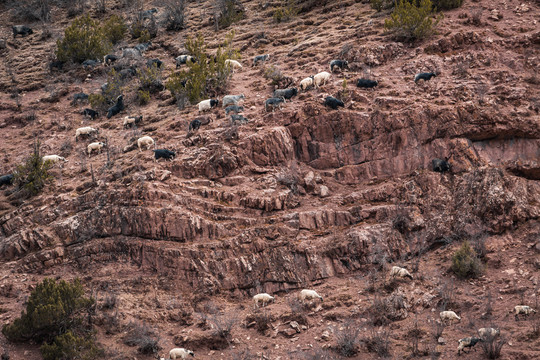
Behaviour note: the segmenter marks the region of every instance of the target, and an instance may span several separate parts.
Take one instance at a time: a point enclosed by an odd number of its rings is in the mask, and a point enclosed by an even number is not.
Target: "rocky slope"
[[[63,9],[54,9],[50,38],[39,24],[31,36],[13,39],[5,28],[6,48],[0,50],[0,174],[8,173],[29,154],[34,137],[40,137],[43,153],[64,155],[69,161],[53,168],[54,182],[38,197],[19,203],[5,187],[0,195],[0,294],[3,324],[16,318],[32,286],[44,277],[81,278],[102,305],[110,295],[117,299],[115,309],[102,308],[98,316],[99,340],[109,348],[108,358],[145,357],[121,343],[129,321],[143,322],[158,330],[165,351],[174,345],[194,348],[198,358],[240,359],[244,358],[295,359],[326,348],[335,349],[338,337],[351,318],[363,336],[388,331],[392,358],[400,359],[411,354],[409,331],[416,320],[421,328],[420,350],[445,360],[456,357],[456,339],[472,335],[483,325],[498,324],[509,343],[503,350],[503,358],[533,359],[540,356],[540,339],[530,334],[536,319],[516,323],[509,311],[520,302],[537,307],[540,260],[540,99],[540,33],[538,4],[507,1],[496,9],[487,1],[467,2],[459,9],[446,12],[435,36],[413,45],[394,42],[383,30],[384,18],[364,3],[344,0],[321,5],[277,26],[272,19],[272,6],[265,8],[260,1],[243,1],[247,17],[232,26],[244,68],[233,76],[228,93],[244,93],[247,124],[232,127],[221,108],[211,111],[214,121],[187,137],[187,125],[198,113],[195,105],[179,111],[167,90],[153,97],[149,105],[140,107],[134,102],[135,79],[127,86],[127,111],[111,119],[86,120],[70,102],[73,92],[94,93],[107,78],[103,67],[87,72],[74,65],[61,72],[50,72],[46,64],[56,41],[69,23]],[[265,113],[263,103],[274,90],[261,67],[249,67],[253,55],[271,53],[270,62],[297,83],[305,77],[328,69],[330,59],[348,59],[351,69],[333,75],[329,85],[302,93],[275,113]],[[161,29],[144,58],[159,58],[166,62],[165,77],[174,71],[174,57],[182,53],[184,38],[200,30],[213,51],[231,29],[215,31],[209,19],[209,1],[188,3],[188,28],[176,34]],[[449,269],[452,255],[464,239],[486,246],[486,273],[474,281],[458,281]],[[152,162],[152,152],[121,151],[141,134],[153,136],[159,148],[176,149],[178,156],[173,162]],[[84,153],[88,141],[74,142],[74,131],[83,124],[101,128],[99,140],[108,140],[109,152],[89,157]],[[260,291],[277,295],[277,301],[264,313],[271,327],[259,333],[255,328],[251,297]],[[444,305],[461,314],[463,321],[443,331],[444,344],[435,338],[437,313]],[[293,300],[299,288],[313,287],[326,298],[322,305],[302,310]],[[395,264],[418,269],[413,282],[388,282],[383,275]],[[372,319],[377,299],[399,304],[383,327]],[[39,357],[36,347],[11,344],[1,341],[14,359]],[[234,323],[229,343],[213,333],[217,319]],[[326,93],[345,99],[346,108],[334,112],[321,104]],[[137,130],[123,130],[122,116],[141,113],[145,120]],[[453,171],[443,174],[431,171],[431,159],[448,157]],[[356,79],[368,75],[380,82],[373,91],[355,88]],[[440,75],[428,82],[413,84],[414,73],[438,70]],[[377,357],[364,342],[355,358],[362,359]],[[134,11],[115,3],[111,12],[127,15]],[[12,24],[9,11],[3,11],[2,22]],[[480,351],[466,357],[483,358]],[[136,44],[131,39],[118,47]],[[340,358],[333,349],[329,358]],[[12,97],[15,86],[21,95]]]

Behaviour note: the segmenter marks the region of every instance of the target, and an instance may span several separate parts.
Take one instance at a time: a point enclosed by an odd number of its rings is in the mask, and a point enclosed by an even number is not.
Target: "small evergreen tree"
[[[442,14],[434,20],[431,17],[433,7],[431,0],[414,0],[410,2],[407,0],[399,0],[399,2],[391,15],[390,19],[385,19],[385,28],[395,34],[397,38],[407,40],[413,40],[425,38],[433,33],[433,29],[438,23],[442,17]]]
[[[447,10],[453,9],[461,6],[463,2],[463,0],[433,0],[433,5],[438,11]]]
[[[103,30],[102,28],[103,33],[107,38],[113,45],[123,40],[126,32],[128,28],[124,21],[122,17],[116,15],[112,15],[103,25]]]
[[[14,184],[28,197],[36,195],[42,190],[47,182],[51,180],[51,177],[48,172],[52,165],[50,162],[43,162],[43,159],[40,154],[40,143],[37,139],[34,144],[34,148],[33,153],[30,157],[26,159],[25,163],[16,167],[14,174]]]
[[[463,278],[475,278],[479,276],[483,271],[483,265],[481,261],[477,256],[475,251],[470,245],[468,241],[464,241],[461,247],[454,254],[452,258],[452,270],[458,277]]]
[[[72,359],[81,360],[104,359],[104,352],[96,344],[92,334],[85,336],[78,336],[69,330],[64,334],[57,336],[51,344],[44,343],[40,349],[44,360],[65,360]]]

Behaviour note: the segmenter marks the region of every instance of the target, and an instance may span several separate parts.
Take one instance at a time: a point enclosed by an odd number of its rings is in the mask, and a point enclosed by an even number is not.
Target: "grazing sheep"
[[[104,56],[104,61],[102,62],[106,65],[110,65],[118,60],[118,57],[115,55],[109,54]]]
[[[93,120],[99,116],[99,113],[96,111],[92,109],[87,108],[83,110],[82,113],[84,116],[88,116],[89,117]]]
[[[342,60],[332,60],[330,63],[330,71],[333,73],[335,68],[339,68],[341,70],[348,68],[348,61]]]
[[[402,278],[408,277],[409,278],[412,280],[413,278],[411,274],[404,268],[399,267],[397,266],[393,266],[390,275],[392,277],[397,277],[395,276]]]
[[[0,187],[4,185],[9,185],[13,184],[14,175],[12,174],[8,174],[0,176]]]
[[[244,111],[244,110],[243,106],[234,105],[230,105],[225,108],[226,115],[229,115],[229,112],[233,112],[237,114]]]
[[[314,76],[309,76],[301,81],[300,84],[300,89],[304,91],[308,89],[309,87],[313,86],[314,82]]]
[[[198,104],[199,112],[201,112],[209,110],[212,108],[217,106],[219,102],[218,100],[212,99],[206,99],[208,100],[204,100],[199,103]]]
[[[519,319],[518,315],[521,314],[525,315],[524,316],[524,317],[528,317],[528,315],[532,313],[536,313],[537,311],[529,306],[523,305],[519,305],[514,307],[515,319],[517,322]]]
[[[461,351],[465,352],[464,349],[467,348],[472,348],[479,342],[483,341],[482,339],[473,337],[466,337],[468,338],[463,338],[459,340],[458,341],[458,354],[459,356]],[[476,347],[474,350],[476,351]]]
[[[307,300],[313,300],[318,298],[319,299],[322,301],[323,301],[323,297],[319,295],[316,291],[312,290],[304,289],[299,293],[299,299],[303,302],[305,302]]]
[[[96,142],[89,144],[87,147],[87,152],[89,157],[94,150],[98,152],[98,154],[101,153],[102,148],[106,146],[106,144],[102,142]]]
[[[489,328],[482,328],[478,330],[478,336],[479,334],[480,338],[484,338],[489,337],[494,338],[500,335],[500,331],[499,329]]]
[[[325,98],[324,105],[329,107],[335,110],[336,109],[338,109],[338,107],[344,107],[344,103],[340,100],[336,98],[331,96],[328,96]]]
[[[194,120],[196,120],[200,121],[201,125],[206,125],[213,121],[213,117],[210,115],[203,115],[195,118]]]
[[[198,130],[202,124],[200,120],[196,119],[195,119],[190,122],[188,129],[189,132]]]
[[[117,114],[121,111],[124,110],[123,97],[123,95],[119,95],[116,100],[116,101],[115,105],[114,105],[108,109],[107,118],[109,119],[113,116]]]
[[[435,73],[432,72],[428,73],[422,73],[416,74],[414,80],[416,84],[419,80],[429,81],[432,77],[436,77],[438,75]]]
[[[269,54],[264,54],[266,55],[259,55],[254,57],[253,62],[253,66],[257,66],[257,64],[260,60],[260,62],[264,62],[268,60],[269,60],[270,56]]]
[[[71,103],[72,105],[76,104],[79,100],[82,101],[88,101],[89,97],[88,95],[82,92],[81,93],[77,93],[73,95],[73,98]]]
[[[137,140],[137,145],[139,149],[139,151],[142,151],[142,147],[146,147],[147,150],[151,148],[155,143],[153,139],[149,136],[143,136]]]
[[[268,112],[268,108],[270,107],[272,108],[272,112],[274,111],[275,107],[279,107],[277,108],[281,109],[281,104],[284,103],[284,99],[282,98],[270,98],[265,101],[265,111]]]
[[[271,302],[275,302],[275,297],[273,297],[266,293],[261,293],[254,296],[253,297],[254,302],[256,307],[260,307],[259,306],[261,303],[263,307],[267,305]]]
[[[138,125],[142,121],[143,117],[142,115],[138,116],[127,116],[124,118],[123,127],[125,128],[132,127]]]
[[[235,60],[234,60],[229,59],[225,60],[225,65],[230,67],[232,70],[233,72],[233,74],[235,69],[240,69],[244,67],[239,63],[239,62]]]
[[[286,89],[276,89],[273,94],[273,97],[276,98],[280,98],[282,97],[289,100],[294,96],[298,94],[298,92],[297,88],[290,88]]]
[[[147,42],[147,43],[138,44],[133,48],[137,50],[141,53],[141,54],[147,50],[151,45],[151,42]]]
[[[190,55],[181,55],[175,58],[176,65],[176,69],[177,68],[184,64],[187,64],[187,62],[194,62],[196,61],[195,57],[194,57]]]
[[[118,73],[121,79],[124,80],[128,78],[130,78],[136,75],[136,70],[132,67],[129,68],[120,70]]]
[[[440,317],[441,321],[445,322],[446,321],[453,322],[451,321],[456,320],[461,321],[461,318],[453,311],[444,311],[440,312]]]
[[[171,360],[182,359],[186,359],[188,355],[190,355],[194,357],[194,353],[193,351],[182,348],[173,348],[169,353],[169,357]]]
[[[224,107],[228,105],[237,105],[239,101],[245,99],[244,93],[239,95],[227,95],[223,97],[222,102],[222,106]]]
[[[160,68],[162,67],[163,63],[161,60],[157,59],[151,59],[147,60],[147,65],[150,69],[155,63],[157,67]]]
[[[437,172],[441,172],[441,173],[450,171],[450,165],[448,161],[448,158],[443,159],[445,160],[437,159],[433,159],[432,161],[433,171]]]
[[[122,57],[130,57],[137,58],[141,56],[141,51],[135,48],[126,48],[122,49]]]
[[[76,131],[76,141],[78,141],[78,138],[81,136],[91,136],[92,134],[96,134],[99,132],[98,130],[91,127],[81,127],[83,128],[78,128]]]
[[[167,160],[171,160],[175,158],[176,157],[176,153],[173,151],[166,149],[157,149],[153,150],[154,154],[154,158],[156,161],[161,158],[163,158]]]
[[[378,81],[370,80],[371,79],[366,79],[360,78],[362,79],[358,79],[357,83],[357,87],[362,88],[373,88],[378,85]]]
[[[331,76],[331,74],[327,72],[323,72],[316,74],[313,78],[314,87],[317,88],[325,84],[330,80]]]
[[[92,68],[100,64],[100,62],[96,60],[88,59],[89,60],[85,60],[82,64],[85,69],[89,68],[88,67]]]
[[[30,34],[33,34],[33,30],[29,27],[24,25],[14,25],[13,27],[12,25],[13,34],[13,38],[14,38],[19,34],[23,37],[24,37]]]
[[[63,68],[64,62],[60,61],[54,61],[50,63],[49,64],[49,69],[52,73],[53,69],[55,69],[62,70]]]
[[[61,156],[57,155],[47,155],[42,157],[43,162],[49,161],[49,162],[53,163],[53,164],[58,162],[61,161],[67,162],[68,160]]]
[[[240,122],[240,124],[248,123],[250,121],[242,115],[232,114],[231,117],[231,122],[233,125],[237,122],[236,121]]]

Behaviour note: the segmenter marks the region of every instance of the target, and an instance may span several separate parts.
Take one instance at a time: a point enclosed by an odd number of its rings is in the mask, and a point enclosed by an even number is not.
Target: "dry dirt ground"
[[[12,39],[11,29],[3,26],[0,35],[8,44],[0,53],[0,174],[9,173],[30,154],[34,138],[40,138],[42,154],[62,154],[68,161],[53,168],[54,182],[39,196],[21,203],[4,187],[0,193],[0,321],[4,325],[18,316],[30,291],[43,277],[80,278],[98,301],[96,329],[109,359],[151,359],[121,341],[132,323],[145,324],[157,332],[164,357],[173,346],[192,348],[198,359],[339,359],[339,337],[351,329],[359,329],[356,359],[379,358],[368,339],[388,335],[390,359],[412,358],[412,329],[417,322],[420,358],[457,359],[457,339],[475,335],[478,328],[495,325],[507,341],[500,359],[540,359],[539,317],[516,321],[511,311],[515,305],[527,304],[538,309],[540,257],[540,60],[540,3],[509,1],[499,3],[466,1],[461,8],[445,12],[435,35],[414,45],[395,42],[382,28],[388,12],[376,13],[366,2],[341,0],[317,7],[279,25],[261,1],[242,1],[247,17],[227,29],[215,31],[210,20],[209,1],[189,2],[186,30],[168,33],[162,27],[143,59],[159,58],[165,62],[164,79],[175,71],[174,57],[184,53],[185,38],[201,31],[212,53],[234,28],[233,46],[240,50],[242,69],[234,73],[227,92],[247,96],[243,104],[248,123],[233,128],[221,107],[210,112],[214,121],[187,137],[188,123],[199,114],[195,104],[180,111],[167,90],[152,96],[150,104],[141,107],[135,103],[136,79],[125,85],[127,109],[111,119],[86,120],[80,113],[86,105],[70,105],[75,92],[97,93],[108,77],[104,66],[88,71],[75,64],[51,73],[48,67],[56,42],[70,22],[63,9],[53,8],[51,25],[32,24],[34,35]],[[264,100],[271,96],[273,85],[263,76],[265,67],[276,66],[297,85],[303,78],[329,69],[328,63],[337,57],[349,60],[349,69],[333,75],[328,85],[301,93],[275,113],[264,113]],[[486,271],[479,279],[458,280],[450,269],[451,257],[465,239],[484,239]],[[84,153],[89,140],[75,142],[75,128],[89,125],[100,129],[99,140],[108,140],[111,166],[107,166],[107,152],[89,157]],[[176,150],[175,161],[154,163],[152,151],[122,150],[140,135],[151,135],[158,147]],[[40,359],[38,345],[13,344],[0,337],[0,343],[13,359]],[[440,339],[436,338],[438,313],[444,306],[461,315],[461,322],[446,326]],[[314,288],[325,300],[302,308],[295,299],[301,288]],[[276,295],[276,303],[256,312],[251,297],[260,291]],[[391,281],[387,273],[396,263],[413,270],[413,280]],[[449,156],[453,172],[441,175],[430,170],[431,158]],[[345,99],[345,109],[331,111],[321,104],[327,93]],[[124,115],[144,115],[140,128],[123,129]],[[374,90],[357,89],[356,79],[368,76],[380,82]],[[426,71],[440,71],[439,77],[414,85],[414,74]],[[134,10],[111,1],[109,12],[130,17]],[[272,56],[265,65],[251,67],[252,56],[268,53]],[[1,24],[13,24],[8,7],[1,5]],[[462,358],[485,359],[479,347]],[[224,340],[215,331],[231,325],[230,337]],[[387,319],[375,305],[387,301]],[[128,39],[115,48],[134,46],[137,40]],[[405,224],[398,232],[397,219],[406,212]],[[163,13],[161,3],[145,2],[145,9],[155,6]],[[105,19],[90,9],[91,16]]]

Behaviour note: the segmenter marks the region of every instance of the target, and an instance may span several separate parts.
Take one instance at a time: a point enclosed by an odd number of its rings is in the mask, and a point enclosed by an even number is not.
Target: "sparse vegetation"
[[[14,183],[21,192],[24,197],[30,197],[38,194],[52,178],[49,174],[49,170],[52,165],[48,162],[43,162],[42,156],[40,154],[40,140],[35,140],[34,145],[33,154],[25,160],[24,164],[17,166],[17,167],[14,173]]]
[[[184,28],[185,18],[185,0],[167,0],[162,3],[165,7],[165,18],[164,22],[166,29],[172,31],[176,31],[180,30]]]
[[[372,327],[369,334],[363,340],[367,350],[372,353],[376,354],[380,357],[384,358],[390,355],[390,332],[385,329],[378,331]]]
[[[74,334],[70,329],[67,332],[56,337],[51,344],[43,344],[40,349],[44,360],[84,360],[103,359],[104,353],[103,349],[97,346],[93,334],[79,335]]]
[[[371,7],[377,11],[377,12],[381,12],[380,11],[392,8],[394,5],[394,1],[392,0],[370,0]]]
[[[162,76],[161,69],[155,63],[150,67],[142,68],[137,70],[137,77],[139,81],[140,85],[139,90],[149,93],[156,93],[163,90],[164,88],[162,81]]]
[[[507,343],[506,339],[502,336],[495,336],[487,335],[480,344],[482,350],[486,359],[498,359],[501,355],[502,347]]]
[[[463,2],[463,0],[433,0],[433,5],[438,11],[447,10],[453,9],[461,6]]]
[[[400,0],[392,13],[390,18],[385,20],[385,29],[394,34],[397,39],[408,41],[422,39],[427,37],[433,33],[434,29],[442,18],[442,14],[434,19],[432,19],[432,5],[431,0],[419,0],[418,3],[405,0]]]
[[[125,34],[127,30],[127,26],[124,21],[122,17],[116,15],[112,15],[103,25],[103,33],[107,38],[113,45],[118,43],[124,39]]]
[[[137,347],[138,352],[142,354],[155,354],[162,349],[159,343],[159,338],[155,331],[149,327],[145,324],[142,324],[130,322],[127,330],[123,340],[126,345],[134,347]]]
[[[277,86],[280,81],[284,79],[284,76],[280,68],[274,65],[265,68],[264,71],[264,78],[272,81],[272,85]]]
[[[468,241],[464,241],[460,249],[455,252],[452,258],[452,271],[459,277],[463,279],[470,278],[475,278],[481,275],[483,271],[483,265],[481,261],[477,256],[476,252],[470,245]]]
[[[111,44],[103,29],[97,20],[94,20],[87,15],[74,20],[70,26],[65,29],[64,38],[57,41],[56,58],[60,61],[66,62],[70,61],[82,63],[84,61],[90,59],[101,59],[104,55],[108,53],[111,48]]]
[[[357,324],[352,321],[348,321],[335,332],[336,340],[336,351],[341,355],[347,357],[352,357],[358,353],[359,338],[360,332],[360,328]]]
[[[274,9],[273,16],[274,21],[278,23],[288,21],[297,16],[300,10],[297,4],[297,0],[282,0],[281,5]]]
[[[150,101],[150,92],[148,91],[142,90],[138,90],[137,93],[137,101],[139,105],[143,106],[149,103]]]
[[[244,18],[245,14],[245,9],[239,0],[214,0],[214,18],[215,30],[217,31],[221,28],[226,28]]]

